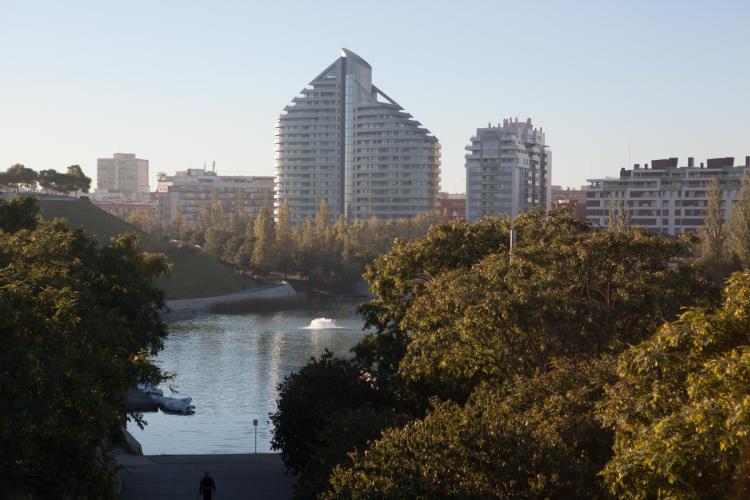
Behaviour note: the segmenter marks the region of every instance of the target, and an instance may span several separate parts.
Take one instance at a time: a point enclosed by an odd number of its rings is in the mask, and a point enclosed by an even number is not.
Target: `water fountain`
[[[302,329],[313,330],[338,329],[341,329],[342,327],[336,325],[336,320],[334,319],[321,317],[313,319],[308,326],[302,328]]]

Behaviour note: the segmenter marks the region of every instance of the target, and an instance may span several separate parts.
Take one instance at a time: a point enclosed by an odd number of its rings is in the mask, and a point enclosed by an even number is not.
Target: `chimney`
[[[640,164],[634,164],[634,168],[635,170],[639,170],[640,168]]]
[[[700,168],[704,168],[704,164],[702,161],[700,164]]]
[[[746,156],[745,159],[745,167],[750,167],[750,156]]]
[[[688,160],[688,167],[694,167],[694,157],[689,157]]]

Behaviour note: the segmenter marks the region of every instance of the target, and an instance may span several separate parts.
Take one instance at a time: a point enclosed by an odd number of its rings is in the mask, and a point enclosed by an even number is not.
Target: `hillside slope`
[[[239,291],[243,286],[243,278],[214,258],[206,254],[189,252],[171,247],[165,242],[159,240],[121,219],[97,207],[86,200],[39,198],[43,219],[63,218],[67,219],[71,228],[81,227],[89,234],[104,242],[121,233],[132,233],[139,237],[145,249],[149,251],[164,253],[173,267],[172,272],[169,276],[161,278],[157,283],[165,292],[168,299],[174,299],[206,297]]]

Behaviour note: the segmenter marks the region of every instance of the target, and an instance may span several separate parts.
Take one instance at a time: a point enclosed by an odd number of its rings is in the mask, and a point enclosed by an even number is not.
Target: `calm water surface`
[[[177,375],[170,384],[181,392],[178,397],[192,396],[197,413],[187,416],[146,412],[147,425],[143,431],[132,423],[127,427],[141,444],[145,454],[189,454],[248,453],[254,450],[253,419],[258,419],[257,452],[270,452],[271,426],[267,415],[276,408],[277,386],[286,375],[304,365],[310,357],[320,355],[326,348],[338,354],[349,355],[349,350],[363,335],[363,320],[355,313],[356,301],[343,302],[332,299],[315,299],[304,305],[288,311],[234,315],[209,314],[171,322],[165,348],[156,359],[162,369]],[[314,319],[320,317],[334,318],[339,329],[317,330],[303,329]],[[165,383],[162,387],[166,396],[171,395]]]

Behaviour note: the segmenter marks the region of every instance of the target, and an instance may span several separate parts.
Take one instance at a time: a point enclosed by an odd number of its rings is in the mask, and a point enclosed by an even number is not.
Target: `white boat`
[[[152,396],[163,396],[163,391],[157,387],[152,385],[146,384],[138,384],[137,388],[141,391],[147,395]]]
[[[191,405],[192,398],[188,397],[184,398],[173,398],[157,396],[152,396],[152,399],[158,403],[163,411],[182,414],[195,414],[195,406]]]

